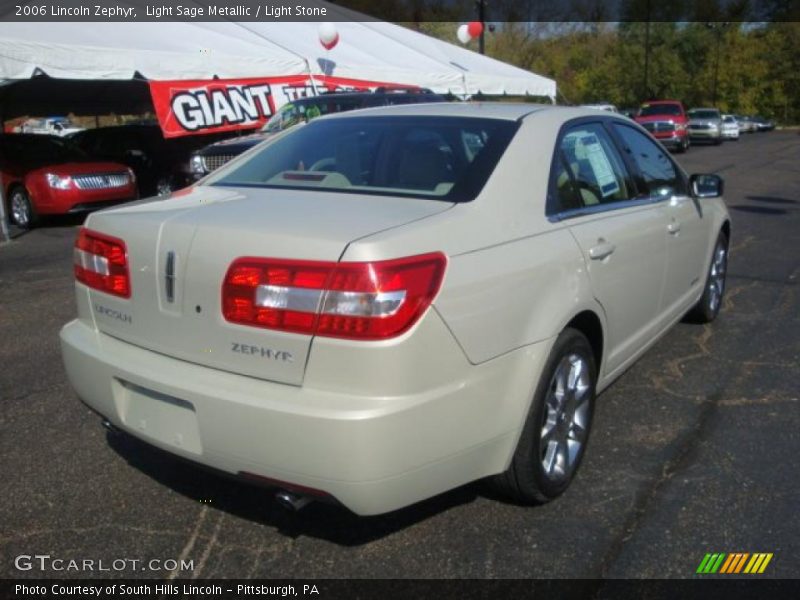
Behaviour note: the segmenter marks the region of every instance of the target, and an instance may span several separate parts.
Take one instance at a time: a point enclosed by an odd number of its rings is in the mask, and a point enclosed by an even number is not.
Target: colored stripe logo
[[[773,557],[773,553],[707,553],[696,570],[696,574],[763,574],[767,566]]]

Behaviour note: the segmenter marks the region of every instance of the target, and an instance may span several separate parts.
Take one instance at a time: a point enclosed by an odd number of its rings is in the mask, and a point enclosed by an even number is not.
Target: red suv
[[[641,125],[666,147],[677,152],[685,152],[689,147],[690,143],[688,129],[688,118],[684,107],[680,101],[672,100],[660,100],[643,103],[634,120]]]
[[[87,211],[136,198],[138,194],[134,173],[125,165],[114,162],[94,161],[69,142],[60,138],[46,135],[14,134],[0,134],[0,176],[11,222],[24,229],[34,227],[40,215],[73,213]]]

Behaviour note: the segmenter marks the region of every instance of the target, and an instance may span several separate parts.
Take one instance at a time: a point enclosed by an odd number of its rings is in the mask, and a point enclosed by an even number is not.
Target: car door
[[[689,196],[688,182],[684,174],[662,146],[654,142],[637,129],[623,123],[614,123],[613,128],[624,156],[634,163],[644,191],[644,196],[658,203],[666,222],[667,265],[659,319],[665,322],[671,321],[689,309],[700,293],[708,250],[709,221],[703,217],[702,205]]]
[[[635,179],[600,120],[574,122],[563,130],[557,143],[551,197],[556,199],[556,212],[549,217],[567,225],[582,250],[594,295],[605,311],[606,323],[605,357],[602,373],[608,375],[626,366],[655,333],[654,321],[658,313],[666,265],[666,241],[664,235],[664,217],[657,206],[641,199]]]

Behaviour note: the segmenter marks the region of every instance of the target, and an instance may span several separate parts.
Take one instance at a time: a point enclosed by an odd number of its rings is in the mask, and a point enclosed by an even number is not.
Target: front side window
[[[607,133],[599,123],[578,125],[568,129],[561,139],[558,147],[556,171],[556,194],[559,199],[559,210],[568,210],[574,208],[576,195],[582,206],[588,206],[625,201],[634,197],[633,185],[626,169]]]
[[[496,119],[447,117],[392,117],[382,116],[316,120],[266,145],[245,162],[221,171],[220,175],[210,181],[213,185],[308,189],[379,195],[396,195],[448,200],[456,202],[472,200],[481,190],[518,128],[517,122]]]
[[[684,189],[683,179],[668,154],[667,150],[662,146],[634,128],[623,124],[614,123],[614,128],[621,138],[623,150],[636,165],[644,181],[647,195],[651,197],[668,197],[677,193],[683,193]]]

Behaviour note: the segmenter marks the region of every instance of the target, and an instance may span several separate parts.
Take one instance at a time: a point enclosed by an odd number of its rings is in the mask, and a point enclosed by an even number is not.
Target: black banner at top
[[[52,22],[223,21],[359,21],[375,19],[393,22],[465,22],[479,19],[481,14],[486,22],[759,22],[800,21],[800,0],[337,0],[333,2],[316,0],[7,0],[0,7],[0,22]]]

